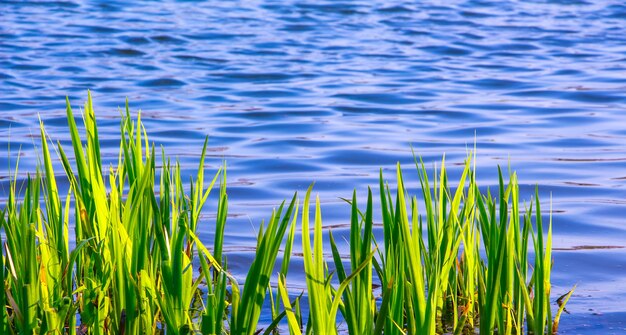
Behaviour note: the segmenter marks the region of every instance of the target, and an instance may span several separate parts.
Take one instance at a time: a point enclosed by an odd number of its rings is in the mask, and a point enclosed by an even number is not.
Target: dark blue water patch
[[[0,73],[0,79],[14,79],[15,77],[7,73],[1,72]]]
[[[526,89],[531,88],[537,85],[526,82],[506,79],[492,78],[486,78],[482,79],[461,82],[468,85],[474,86],[480,89],[493,90],[500,90],[504,89],[508,90],[513,89]]]
[[[322,137],[318,138],[298,137],[294,139],[286,139],[280,140],[280,145],[286,147],[291,147],[300,149],[303,148],[320,148],[322,149],[333,143],[333,142]],[[251,144],[251,147],[256,148],[261,148],[266,149],[269,151],[277,145],[276,141],[268,138],[258,138],[252,140],[253,144]]]
[[[509,132],[507,128],[501,127],[486,127],[484,126],[476,127],[469,125],[461,128],[443,129],[435,129],[428,131],[431,133],[436,133],[440,136],[453,138],[460,139],[466,139],[469,141],[466,143],[473,143],[474,138],[478,133],[481,136],[495,136]]]
[[[525,106],[525,112],[531,113],[538,116],[553,117],[555,122],[558,121],[558,117],[563,116],[567,117],[574,114],[584,115],[588,113],[588,109],[581,107],[575,107],[555,105],[549,106],[541,106],[534,105],[530,106]]]
[[[177,140],[191,139],[196,140],[206,137],[206,133],[193,129],[189,127],[181,127],[183,128],[169,130],[155,131],[151,132],[150,137],[153,139],[159,139],[168,140],[168,142],[174,142]]]
[[[626,6],[620,5],[611,5],[606,8],[608,14],[607,16],[608,18],[624,20],[626,17]]]
[[[4,111],[5,112],[10,111],[23,110],[27,110],[32,109],[32,104],[20,103],[0,102],[0,111]]]
[[[485,36],[479,35],[475,33],[470,32],[466,32],[459,35],[465,40],[469,39],[479,41],[485,40]]]
[[[419,36],[430,36],[431,34],[430,32],[426,30],[406,29],[402,29],[398,31],[407,36],[414,36],[412,37]]]
[[[288,32],[296,32],[294,33],[302,32],[306,32],[313,31],[318,28],[317,27],[313,25],[305,24],[288,24],[279,29],[280,30]]]
[[[121,36],[120,39],[130,45],[142,45],[149,44],[150,40],[147,38],[143,36]]]
[[[497,47],[499,50],[518,51],[532,51],[540,49],[532,43],[510,43],[508,44],[498,44]]]
[[[72,59],[85,58],[92,58],[94,54],[94,52],[81,51],[71,50],[62,50],[64,51],[57,52],[53,52],[49,53],[50,58],[51,57],[59,57]]]
[[[626,100],[626,96],[617,91],[612,91],[590,90],[580,89],[582,90],[570,90],[566,91],[560,90],[529,90],[506,93],[508,95],[520,97],[531,97],[535,98],[548,97],[555,99],[565,100],[590,103],[609,103],[622,102]]]
[[[552,57],[559,58],[566,58],[570,59],[574,58],[581,59],[594,59],[600,57],[600,54],[596,53],[592,53],[574,52],[569,52],[567,53],[556,53],[552,54]]]
[[[397,5],[393,6],[388,6],[375,9],[379,12],[384,13],[395,13],[393,14],[400,13],[404,13],[404,14],[408,13],[412,13],[416,11],[416,10],[403,5]]]
[[[180,80],[169,78],[160,78],[156,79],[145,80],[138,82],[139,87],[140,86],[149,87],[180,87],[185,85],[185,82],[184,82]]]
[[[77,34],[61,33],[54,33],[56,34],[52,34],[48,35],[48,37],[57,43],[60,43],[57,45],[67,45],[68,41],[66,40],[77,39],[84,39],[88,38],[88,35]],[[50,41],[46,43],[50,43],[52,41]]]
[[[278,113],[277,114],[284,118],[285,117],[296,117],[319,118],[324,118],[336,116],[340,113],[335,112],[331,110],[315,109],[306,109],[304,108],[294,109],[288,106],[291,105],[287,102],[282,106],[268,106],[269,107],[275,108]],[[282,103],[277,103],[277,105],[282,105]],[[267,107],[267,104],[263,105]]]
[[[398,93],[399,94],[381,93],[344,93],[342,94],[338,94],[331,96],[334,98],[338,98],[352,100],[362,102],[378,104],[400,105],[409,104],[417,104],[422,103],[429,100],[409,98],[406,98],[404,94]]]
[[[453,44],[456,46],[462,47],[464,49],[469,49],[475,51],[491,51],[498,47],[496,46],[481,44],[466,42],[457,42]]]
[[[105,93],[122,93],[122,96],[124,92],[125,94],[125,90],[123,88],[119,87],[110,86],[104,85],[99,85],[97,88],[98,92]]]
[[[242,114],[240,114],[240,116],[250,120],[267,121],[275,120],[276,121],[280,121],[284,119],[284,114],[271,110],[267,110],[265,111],[247,111]]]
[[[136,70],[147,71],[158,71],[163,70],[159,67],[154,65],[144,63],[124,62],[119,62],[124,65],[132,68]],[[170,75],[165,73],[164,73],[164,75]],[[125,79],[123,78],[116,78],[119,79]]]
[[[99,2],[95,4],[95,8],[96,6],[100,11],[105,12],[118,12],[123,9],[123,6],[121,2],[111,1],[109,2]]]
[[[81,73],[86,71],[85,69],[75,66],[61,66],[55,69],[58,71],[72,73],[76,74],[77,73]]]
[[[244,129],[245,133],[252,134],[258,133],[265,134],[303,134],[310,133],[321,127],[321,123],[317,124],[313,122],[305,123],[298,122],[298,123],[271,122],[267,123],[259,122],[245,125],[243,128],[235,126],[228,126],[216,127],[215,130],[221,132],[228,134],[241,134]]]
[[[404,92],[401,94],[406,95],[411,97],[430,98],[434,98],[439,96],[437,92],[432,92],[427,90],[424,90],[420,91],[414,91]],[[430,100],[435,100],[433,99],[427,99]]]
[[[238,100],[233,99],[229,97],[222,95],[214,95],[210,94],[212,95],[204,95],[197,98],[194,100],[210,102],[223,103],[231,103],[238,102]]]
[[[195,34],[183,34],[182,36],[189,39],[196,40],[233,40],[243,38],[255,37],[255,34],[235,33],[199,33]]]
[[[528,67],[524,67],[513,64],[501,63],[497,64],[489,63],[481,63],[483,62],[471,66],[480,69],[496,70],[513,75],[512,74],[516,73],[535,72],[540,72],[543,70],[536,68]],[[488,60],[488,57],[480,58],[483,59]]]
[[[219,72],[214,72],[210,75],[220,79],[233,82],[242,82],[265,83],[277,83],[288,80],[293,78],[294,76],[289,74],[276,72],[258,73]],[[299,74],[300,78],[303,74]],[[310,75],[305,75],[306,77]]]
[[[65,27],[67,27],[71,29],[77,28],[81,31],[86,33],[95,34],[111,34],[123,32],[122,30],[109,26],[99,25],[89,25],[73,24],[69,24]]]
[[[250,49],[247,48],[243,49],[235,49],[230,51],[230,54],[237,55],[246,55],[259,57],[264,56],[285,56],[290,55],[286,52],[273,50],[263,49]]]
[[[199,64],[223,64],[228,62],[228,60],[227,59],[215,58],[209,58],[193,55],[188,55],[184,54],[182,55],[178,55],[172,56],[175,58],[182,61],[187,62]]]
[[[468,104],[452,105],[449,107],[462,110],[468,110],[466,109],[473,110],[484,111],[488,110],[501,111],[514,111],[526,108],[520,105],[509,103],[511,102],[503,102],[499,103],[490,103],[486,104],[482,103],[478,104]],[[475,116],[473,114],[468,116],[469,117]]]
[[[579,76],[583,75],[585,72],[581,70],[573,69],[560,69],[555,71],[550,75],[559,76],[573,76],[571,77]]]
[[[45,126],[48,127],[55,127],[64,128],[68,126],[68,120],[67,118],[64,114],[63,116],[53,117],[46,117],[44,121]]]
[[[470,18],[481,18],[479,19],[495,17],[496,15],[489,13],[475,11],[463,10],[465,11],[460,11],[459,14],[465,17]]]
[[[305,111],[308,109],[316,108],[318,107],[316,103],[312,101],[288,100],[279,100],[274,102],[264,103],[264,107],[276,108],[276,110],[281,110],[285,112],[294,112]],[[295,113],[291,115],[296,115]]]
[[[17,128],[26,126],[27,125],[23,123],[16,120],[4,119],[0,119],[0,128],[8,134],[9,132],[8,130],[11,128]],[[4,110],[3,107],[5,106],[0,105],[0,110]]]
[[[598,147],[603,148],[611,145],[610,141],[596,138],[586,137],[568,137],[562,138],[554,139],[550,141],[545,141],[542,146],[558,148],[576,148],[576,150],[580,150],[584,148],[591,148]],[[565,119],[564,122],[568,122]]]
[[[546,61],[547,56],[540,55],[537,53],[518,52],[504,51],[497,52],[493,52],[485,54],[484,57],[488,58],[492,57],[508,59],[512,62],[516,62],[523,59],[526,59],[534,61]],[[514,60],[510,60],[511,58],[515,58]]]
[[[421,47],[420,49],[427,52],[439,55],[446,56],[463,56],[469,55],[473,52],[466,49],[447,46],[427,46],[425,47]]]
[[[39,7],[59,7],[67,9],[74,8],[79,8],[80,5],[70,1],[13,1],[9,0],[3,2],[3,4],[18,5],[24,6],[24,5],[28,6]]]
[[[413,114],[417,112],[415,110],[407,109],[400,109],[382,108],[374,106],[362,107],[358,107],[350,105],[332,105],[332,109],[343,113],[350,114],[387,114],[391,115],[400,114]]]
[[[18,88],[26,90],[32,90],[41,89],[44,87],[32,85],[28,85],[22,82],[18,82],[13,80],[7,80],[3,82],[8,88],[12,87],[14,88]]]
[[[410,162],[410,157],[403,154],[397,153],[371,150],[345,149],[343,150],[337,150],[325,156],[323,160],[330,163],[328,164],[338,164],[350,166],[393,166],[398,160],[402,159],[403,161]]]
[[[609,76],[597,76],[589,77],[588,81],[589,80],[593,80],[594,82],[603,83],[622,84],[626,84],[626,78],[619,78],[613,77]],[[607,69],[606,71],[610,73],[610,72],[623,71],[623,69]]]
[[[49,68],[49,66],[45,65],[26,64],[24,63],[15,63],[9,67],[12,70],[31,71],[35,71],[44,70]]]
[[[142,51],[136,49],[130,48],[112,48],[114,49],[107,50],[106,53],[112,56],[129,57],[137,57],[146,55],[146,53]]]
[[[560,0],[555,0],[557,1],[552,2],[560,5],[571,6],[577,6],[590,5],[593,3],[587,2],[589,1],[579,0],[570,1]],[[561,16],[556,16],[559,17]]]
[[[300,93],[290,90],[285,90],[268,89],[264,90],[241,91],[237,92],[238,96],[246,97],[261,98],[270,98],[291,97],[298,96]]]
[[[150,37],[151,40],[162,44],[169,44],[180,45],[185,43],[187,42],[183,39],[167,35],[156,35]]]
[[[263,42],[259,43],[255,43],[250,46],[254,47],[251,49],[261,49],[259,50],[266,49],[279,49],[283,47],[282,43],[274,42]]]
[[[86,84],[93,83],[99,83],[112,80],[114,79],[107,77],[86,76],[75,76],[74,78],[77,82],[88,83]]]
[[[582,41],[572,40],[568,40],[560,38],[543,38],[540,40],[536,42],[538,43],[545,46],[563,48],[575,48],[578,44],[582,43]]]
[[[439,73],[444,71],[436,66],[431,66],[420,64],[418,65],[410,65],[408,69],[410,71],[414,73],[426,73],[437,72]],[[415,78],[413,78],[409,80],[415,80]]]
[[[331,4],[318,4],[300,3],[295,6],[298,8],[315,12],[338,14],[342,16],[345,16],[361,14],[366,14],[359,11],[360,6],[349,3],[343,2],[336,2]]]

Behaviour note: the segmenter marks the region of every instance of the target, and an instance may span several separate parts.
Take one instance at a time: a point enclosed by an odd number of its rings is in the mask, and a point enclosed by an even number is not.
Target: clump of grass
[[[162,151],[160,161],[139,118],[133,122],[127,103],[122,116],[118,164],[103,167],[95,115],[90,94],[83,110],[84,136],[80,133],[68,100],[67,107],[68,127],[72,141],[73,161],[58,142],[54,147],[70,187],[66,194],[59,191],[51,147],[41,122],[41,166],[21,183],[17,180],[17,163],[0,221],[4,244],[1,253],[0,334],[260,334],[276,334],[283,323],[290,334],[338,334],[341,323],[349,334],[488,334],[555,333],[564,307],[572,292],[566,293],[554,315],[551,307],[552,225],[543,223],[538,193],[521,211],[516,173],[510,173],[507,183],[500,171],[497,193],[480,192],[470,156],[454,189],[449,183],[444,161],[430,180],[423,162],[416,161],[422,200],[407,193],[401,168],[397,167],[395,189],[388,186],[381,171],[379,181],[379,209],[374,204],[372,191],[368,189],[364,211],[359,208],[356,191],[348,201],[350,208],[349,262],[345,265],[332,232],[326,249],[322,237],[322,212],[319,199],[315,199],[314,222],[310,223],[312,186],[306,193],[300,219],[304,268],[306,282],[309,314],[303,316],[300,297],[290,301],[287,278],[299,212],[298,195],[278,207],[258,232],[256,253],[243,286],[228,272],[227,257],[222,253],[228,208],[225,168],[220,169],[205,183],[205,141],[195,177],[186,186],[179,162],[172,162]],[[202,209],[217,183],[219,188],[214,238],[211,251],[197,236]],[[384,238],[377,242],[373,235],[374,212],[380,210]],[[258,326],[261,313],[268,313],[273,321],[265,329]],[[324,260],[324,251],[329,249],[333,259]],[[272,274],[278,272],[278,282],[271,283]],[[282,250],[282,264],[275,264]],[[269,294],[270,308],[264,307]]]

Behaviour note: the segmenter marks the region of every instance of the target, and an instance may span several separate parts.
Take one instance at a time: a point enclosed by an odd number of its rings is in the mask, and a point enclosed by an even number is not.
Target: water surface
[[[7,162],[22,146],[21,172],[34,171],[36,157],[31,147],[37,140],[38,115],[44,120],[51,137],[68,142],[63,103],[67,94],[77,109],[92,89],[106,157],[116,159],[119,110],[127,97],[133,109],[140,108],[152,141],[179,159],[190,172],[196,165],[204,136],[210,136],[210,170],[227,161],[232,214],[227,227],[226,247],[234,273],[242,276],[250,262],[255,239],[254,230],[275,205],[314,182],[324,205],[324,220],[339,234],[347,230],[349,208],[338,197],[349,197],[354,187],[363,195],[367,185],[375,185],[380,166],[390,175],[397,160],[410,169],[412,145],[431,167],[445,153],[452,174],[456,174],[468,148],[477,143],[480,185],[494,186],[497,164],[517,169],[525,196],[529,197],[537,183],[548,208],[551,195],[554,215],[554,293],[556,297],[578,283],[578,288],[562,321],[563,334],[609,334],[626,333],[626,218],[626,31],[626,7],[622,1],[346,1],[174,1],[121,1],[1,1],[0,6],[0,181],[6,190]],[[202,233],[206,240],[212,239],[212,218],[208,211]],[[296,289],[305,287],[293,277],[289,285]],[[417,176],[406,171],[414,187]]]

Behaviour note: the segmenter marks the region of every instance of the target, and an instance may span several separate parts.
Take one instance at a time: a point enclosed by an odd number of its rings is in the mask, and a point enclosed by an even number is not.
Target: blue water
[[[77,110],[91,88],[100,122],[105,156],[116,160],[119,110],[127,97],[134,110],[140,108],[152,141],[180,160],[189,172],[195,167],[204,136],[209,135],[209,172],[227,161],[231,207],[226,239],[229,262],[237,276],[244,274],[250,262],[255,239],[254,231],[275,205],[314,182],[323,203],[324,221],[339,234],[346,232],[349,208],[339,197],[349,197],[354,187],[363,195],[367,185],[376,185],[378,168],[384,168],[390,179],[396,160],[411,168],[411,144],[431,167],[444,153],[453,176],[474,141],[478,149],[479,180],[483,186],[494,186],[497,165],[511,165],[519,174],[522,189],[528,197],[537,183],[547,207],[552,196],[555,253],[553,294],[557,296],[579,284],[560,325],[564,334],[626,334],[626,164],[626,7],[622,1],[322,1],[258,1],[173,2],[124,1],[0,1],[0,181],[6,190],[8,156],[15,159],[21,146],[21,172],[34,171],[36,157],[31,147],[37,140],[38,115],[44,120],[51,138],[68,141],[63,104],[67,94]],[[208,210],[202,234],[206,240],[212,239],[212,214]],[[416,194],[416,175],[405,171]],[[297,290],[305,285],[293,278],[289,286]],[[607,246],[616,248],[591,249],[586,246]]]

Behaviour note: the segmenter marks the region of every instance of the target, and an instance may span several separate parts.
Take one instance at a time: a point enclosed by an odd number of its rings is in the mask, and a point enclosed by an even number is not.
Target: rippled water
[[[251,259],[255,229],[277,203],[314,181],[325,207],[325,222],[340,233],[345,232],[349,209],[338,197],[348,197],[355,186],[362,193],[368,184],[375,185],[379,166],[391,171],[396,160],[411,167],[410,143],[430,166],[445,152],[453,174],[475,140],[478,148],[479,178],[483,186],[494,186],[497,164],[517,169],[526,196],[537,183],[547,204],[553,198],[555,259],[553,292],[560,295],[577,282],[578,288],[562,321],[562,333],[609,334],[626,333],[626,195],[626,8],[622,1],[397,1],[266,1],[174,2],[112,1],[72,2],[0,1],[0,167],[1,186],[6,189],[8,142],[13,158],[22,145],[21,171],[34,171],[35,157],[32,148],[40,114],[52,138],[68,141],[63,105],[67,94],[77,107],[91,88],[100,120],[105,156],[116,157],[119,107],[127,96],[133,108],[141,108],[151,139],[193,170],[205,135],[210,135],[212,169],[227,160],[232,206],[226,240],[233,272],[242,275]],[[204,238],[212,237],[211,217],[208,212]],[[598,249],[587,246],[612,246]]]

